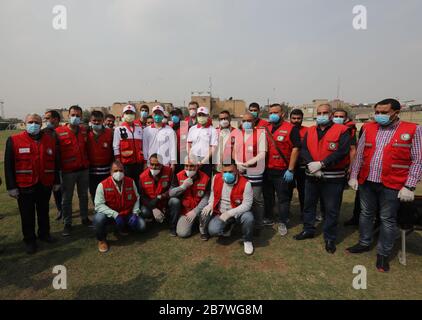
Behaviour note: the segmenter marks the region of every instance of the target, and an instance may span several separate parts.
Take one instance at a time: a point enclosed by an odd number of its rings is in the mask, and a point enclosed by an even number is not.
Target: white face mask
[[[227,128],[229,126],[230,122],[227,120],[221,120],[220,122],[220,126],[223,128]]]
[[[125,114],[124,117],[123,116],[125,122],[132,123],[135,119],[135,115],[131,114]]]
[[[119,182],[123,180],[124,176],[124,173],[122,172],[114,172],[112,175],[112,176],[114,180]]]
[[[152,175],[153,176],[157,176],[160,172],[160,170],[150,169],[150,171]]]
[[[192,178],[196,173],[196,171],[191,171],[185,170],[185,172],[187,176],[187,177]]]
[[[189,110],[189,113],[190,117],[195,117],[197,113],[196,110]]]

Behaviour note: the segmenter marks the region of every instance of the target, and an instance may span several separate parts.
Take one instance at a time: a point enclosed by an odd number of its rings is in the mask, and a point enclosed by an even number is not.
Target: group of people
[[[373,225],[377,215],[380,223],[376,268],[387,273],[397,230],[397,214],[401,202],[413,201],[416,186],[422,175],[422,128],[416,124],[399,120],[401,104],[392,98],[376,103],[374,120],[364,124],[357,140],[357,128],[345,109],[333,109],[328,103],[318,106],[315,126],[307,127],[302,126],[304,115],[298,108],[288,113],[286,106],[276,104],[270,105],[268,122],[261,118],[260,106],[256,103],[250,104],[238,125],[233,126],[230,112],[224,111],[218,114],[219,125],[214,127],[209,109],[192,102],[188,105],[189,115],[185,118],[179,108],[168,113],[160,104],[150,110],[145,104],[139,111],[129,104],[123,109],[122,120],[115,128],[115,117],[95,110],[91,114],[89,126],[82,124],[82,109],[78,106],[69,107],[69,122],[60,126],[60,115],[55,111],[47,111],[43,118],[35,113],[25,118],[26,130],[7,139],[5,155],[5,176],[8,194],[17,200],[22,222],[22,230],[27,253],[36,253],[38,240],[50,243],[56,241],[50,236],[49,203],[52,192],[59,213],[57,219],[64,219],[63,237],[72,234],[72,200],[76,184],[82,225],[95,228],[99,252],[108,252],[107,234],[112,226],[117,234],[124,235],[131,231],[141,232],[154,223],[168,223],[170,236],[187,238],[198,228],[202,241],[213,237],[230,237],[233,227],[240,225],[246,255],[254,253],[253,238],[259,236],[262,229],[276,223],[279,236],[286,237],[290,224],[290,207],[295,187],[298,192],[303,230],[293,238],[299,241],[315,238],[318,202],[323,216],[323,232],[325,251],[335,253],[339,219],[344,189],[348,185],[357,192],[354,217],[345,225],[360,225],[360,242],[346,250],[353,254],[369,251],[373,240]],[[88,192],[95,206],[95,215],[92,222],[88,217]],[[34,232],[37,218],[38,232]]]

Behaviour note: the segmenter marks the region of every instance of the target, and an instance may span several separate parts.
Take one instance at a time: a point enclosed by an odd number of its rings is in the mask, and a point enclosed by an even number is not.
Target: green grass
[[[76,205],[75,220],[75,231],[70,239],[60,238],[61,224],[53,220],[56,211],[51,202],[51,218],[52,234],[61,241],[53,245],[40,244],[40,250],[35,256],[27,256],[23,251],[19,218],[16,201],[8,197],[3,184],[0,190],[1,213],[6,217],[0,221],[0,243],[7,249],[0,257],[0,299],[238,299],[422,299],[422,278],[419,273],[422,268],[422,233],[413,233],[408,239],[408,266],[399,265],[396,255],[391,264],[390,274],[380,274],[374,269],[375,251],[358,256],[345,255],[344,249],[357,242],[358,232],[352,229],[340,228],[338,251],[334,256],[325,252],[321,235],[312,240],[298,243],[291,238],[302,229],[298,219],[298,204],[295,198],[292,206],[293,226],[286,238],[280,238],[274,229],[268,228],[255,243],[256,251],[252,257],[244,256],[239,229],[226,245],[218,244],[215,239],[203,243],[197,234],[186,240],[170,237],[165,227],[150,227],[146,233],[141,235],[131,235],[118,241],[111,235],[111,249],[106,255],[98,253],[94,234],[80,225]],[[365,265],[368,271],[368,290],[353,290],[352,285],[353,276],[352,271],[355,265]],[[53,275],[52,270],[55,265],[65,265],[68,272],[68,290],[54,290],[52,286]],[[346,191],[341,217],[342,222],[351,216],[353,192]],[[3,131],[0,135],[0,146],[8,134]],[[2,178],[4,165],[0,164]]]

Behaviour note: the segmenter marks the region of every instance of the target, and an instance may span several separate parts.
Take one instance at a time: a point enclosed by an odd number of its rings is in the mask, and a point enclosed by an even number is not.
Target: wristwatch
[[[406,186],[404,187],[413,192],[417,189],[414,187]]]

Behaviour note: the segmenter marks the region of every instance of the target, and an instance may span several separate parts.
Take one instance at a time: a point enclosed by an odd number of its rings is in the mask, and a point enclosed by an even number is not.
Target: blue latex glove
[[[283,178],[284,182],[289,183],[291,183],[294,179],[294,173],[288,170],[286,170],[286,171]]]
[[[136,229],[137,229],[139,223],[139,219],[137,215],[132,214],[129,219],[128,224],[131,228],[135,230]]]
[[[123,230],[125,226],[125,219],[122,215],[118,215],[115,219],[116,225],[118,229],[119,230]]]

